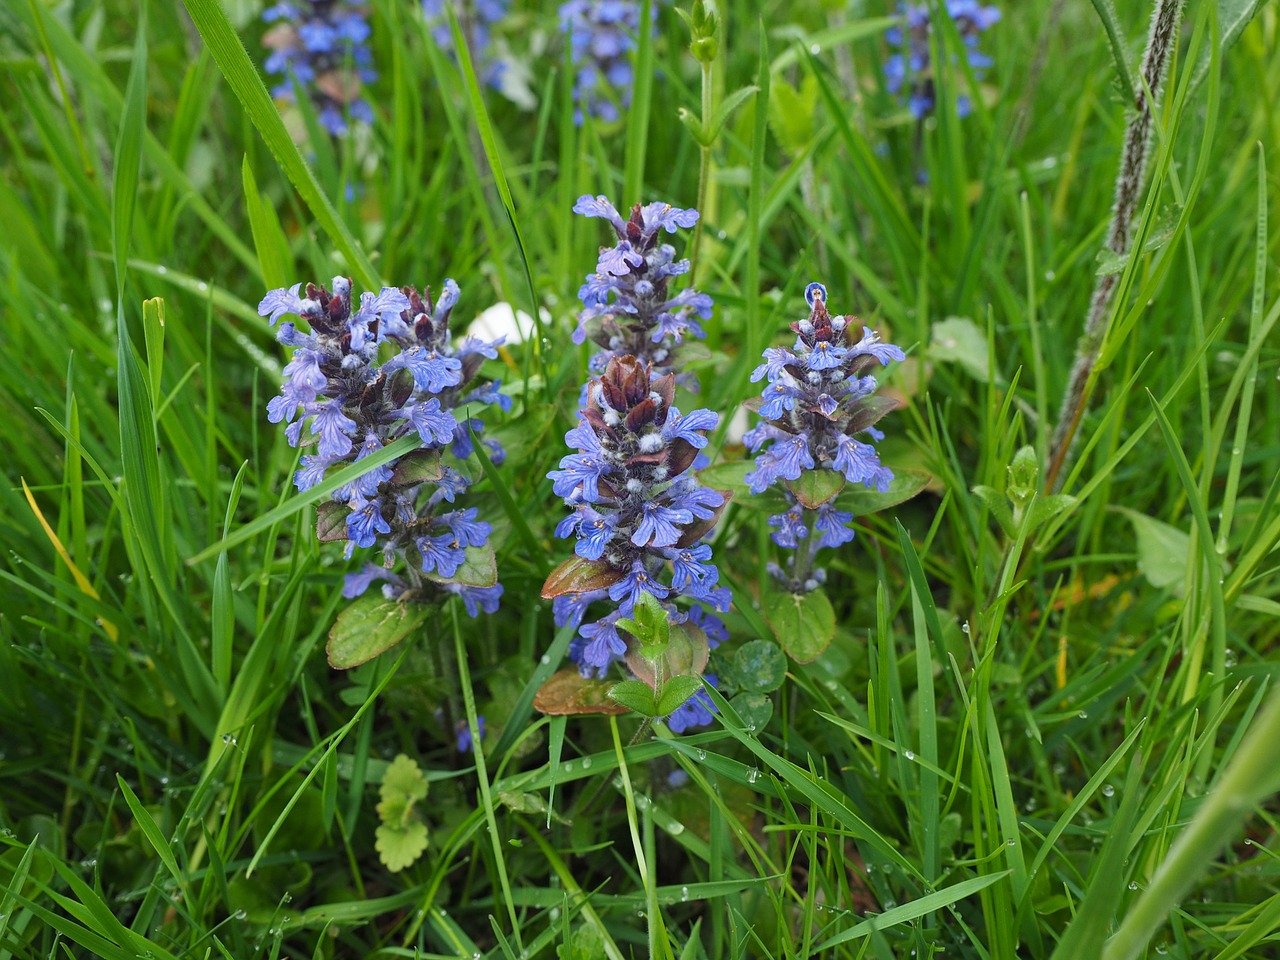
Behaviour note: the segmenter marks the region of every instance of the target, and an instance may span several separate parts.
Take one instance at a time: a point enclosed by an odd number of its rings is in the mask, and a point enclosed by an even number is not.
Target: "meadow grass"
[[[455,23],[455,58],[435,45],[413,2],[373,0],[376,122],[358,140],[287,128],[261,81],[260,11],[247,3],[26,3],[1,9],[0,406],[0,957],[682,957],[1264,958],[1280,951],[1279,702],[1271,693],[1280,629],[1280,432],[1274,210],[1280,64],[1276,5],[1234,0],[1190,2],[1158,109],[1129,254],[1103,252],[1149,5],[1017,4],[982,39],[996,63],[980,80],[960,64],[939,73],[937,114],[922,128],[889,92],[880,71],[892,5],[725,1],[715,63],[700,71],[681,19],[665,4],[640,34],[633,104],[619,123],[574,125],[571,72],[550,6],[517,2],[504,31],[532,62],[533,111],[483,88]],[[729,417],[756,390],[747,380],[765,346],[782,343],[809,280],[909,352],[885,382],[902,406],[885,420],[884,463],[930,477],[914,499],[858,518],[858,538],[829,563],[835,640],[814,662],[790,661],[763,728],[713,690],[717,722],[681,737],[632,717],[541,716],[531,701],[564,659],[573,630],[556,630],[540,587],[570,548],[551,534],[564,509],[545,476],[563,454],[588,356],[570,342],[577,290],[603,238],[598,224],[570,213],[582,193],[700,208],[696,284],[715,298],[698,403]],[[285,359],[255,305],[267,289],[342,273],[363,287],[458,280],[464,319],[501,300],[538,318],[535,334],[490,362],[516,407],[488,424],[509,449],[505,464],[484,464],[470,502],[491,520],[505,595],[499,613],[470,620],[451,599],[406,642],[353,671],[332,671],[321,648],[344,602],[340,550],[314,540],[316,490],[293,492],[297,454],[264,418]],[[713,542],[736,600],[721,657],[772,632],[758,601],[771,551],[763,514],[738,496]],[[1057,489],[1044,489],[1055,421],[1099,274],[1117,277],[1090,402]],[[399,753],[422,769],[427,850],[409,869],[390,873],[375,849],[380,784]],[[439,711],[446,702],[488,730],[479,750],[460,756]],[[747,457],[722,427],[707,450],[721,463]]]

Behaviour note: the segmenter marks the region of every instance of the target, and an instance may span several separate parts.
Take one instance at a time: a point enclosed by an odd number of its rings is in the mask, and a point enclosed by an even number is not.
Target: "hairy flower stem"
[[[1149,150],[1153,111],[1159,101],[1179,28],[1182,0],[1156,0],[1148,43],[1141,64],[1142,87],[1135,91],[1135,109],[1126,132],[1107,247],[1115,256],[1122,257],[1129,253],[1132,240],[1131,229],[1138,208]],[[1094,386],[1094,368],[1109,329],[1111,300],[1120,276],[1116,271],[1098,277],[1081,339],[1078,344],[1067,388],[1051,444],[1052,457],[1046,475],[1046,490],[1051,491],[1057,488],[1062,471],[1070,459],[1078,426],[1087,407]]]
[[[710,177],[712,157],[712,144],[700,144],[699,182],[695,209],[705,212],[696,224],[691,245],[689,277],[691,285],[696,286],[698,268],[700,264],[701,240],[708,210],[707,203],[707,195],[710,188]],[[702,79],[701,88],[701,119],[703,131],[707,130],[713,116],[713,62],[701,62]]]

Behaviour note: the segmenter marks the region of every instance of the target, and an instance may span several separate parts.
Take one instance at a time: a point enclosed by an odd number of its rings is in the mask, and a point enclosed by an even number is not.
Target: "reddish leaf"
[[[586,592],[606,588],[623,579],[625,572],[613,567],[603,560],[591,561],[575,556],[560,564],[547,578],[542,589],[542,599],[550,599],[567,594]]]
[[[316,531],[317,539],[322,542],[330,542],[348,540],[346,524],[346,519],[349,512],[346,504],[330,500],[319,504],[317,508],[317,527]]]
[[[667,678],[680,675],[701,675],[707,664],[709,656],[709,644],[706,634],[695,624],[688,622],[682,624],[671,624],[670,637],[664,657],[663,675]],[[627,665],[640,680],[653,687],[655,679],[653,665],[639,654],[639,644],[628,635],[628,646],[625,658]]]
[[[714,509],[711,517],[704,520],[698,520],[684,528],[684,532],[675,545],[679,550],[694,545],[714,527],[733,495],[733,491],[723,490],[715,490],[723,496],[722,504]]]
[[[588,715],[592,714],[619,715],[627,712],[628,708],[608,697],[608,692],[614,685],[614,681],[582,677],[576,668],[556,672],[540,687],[533,700],[534,708],[546,715]]]

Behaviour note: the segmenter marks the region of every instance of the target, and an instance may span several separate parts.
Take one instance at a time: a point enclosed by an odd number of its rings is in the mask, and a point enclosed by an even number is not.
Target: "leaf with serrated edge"
[[[656,707],[656,715],[665,716],[670,714],[685,703],[702,688],[702,681],[700,676],[692,675],[678,675],[670,678],[664,685]]]
[[[540,687],[533,700],[533,706],[541,713],[554,716],[604,714],[618,715],[628,712],[626,707],[608,698],[608,691],[614,685],[611,681],[582,677],[576,668],[556,672]]]
[[[366,594],[355,601],[339,615],[330,633],[326,650],[330,665],[336,669],[348,669],[364,663],[400,642],[424,622],[428,612],[425,606],[388,600],[377,594]]]
[[[658,716],[659,712],[656,707],[653,692],[648,685],[639,680],[626,680],[615,684],[608,690],[608,696],[613,700],[633,711],[647,717]]]

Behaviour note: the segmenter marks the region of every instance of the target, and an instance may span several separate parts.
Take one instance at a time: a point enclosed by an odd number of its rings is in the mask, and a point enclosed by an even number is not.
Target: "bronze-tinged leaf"
[[[349,510],[345,503],[329,500],[317,505],[317,539],[322,542],[331,542],[348,540],[346,521]]]
[[[562,595],[586,592],[606,588],[623,579],[626,573],[614,567],[603,560],[589,561],[575,555],[562,563],[547,577],[542,589],[542,597],[549,600]]]
[[[662,412],[660,422],[665,422],[666,416],[673,402],[675,385],[674,380],[674,375],[669,373],[652,381],[650,388],[651,392],[655,393],[660,397]]]
[[[684,549],[697,543],[700,539],[708,534],[718,521],[724,510],[733,496],[733,492],[728,490],[716,490],[723,498],[721,504],[714,509],[710,518],[703,520],[697,520],[693,523],[685,527],[683,533],[675,545],[679,549]]]
[[[845,486],[847,482],[843,474],[834,470],[802,470],[800,477],[793,481],[785,481],[785,485],[804,508],[814,510],[838,496]]]
[[[899,402],[892,397],[880,395],[872,395],[860,400],[854,408],[853,414],[845,431],[851,434],[861,431],[874,424],[887,414],[900,406]]]
[[[440,450],[435,449],[421,449],[411,451],[400,458],[396,463],[392,471],[391,484],[398,486],[413,486],[421,483],[438,481],[443,475]]]
[[[676,438],[671,444],[667,460],[669,477],[677,477],[691,466],[697,455],[698,450],[684,438]]]
[[[543,714],[557,716],[598,714],[603,715],[620,715],[626,713],[629,708],[608,698],[608,692],[614,685],[614,681],[583,677],[575,668],[556,672],[540,687],[533,700],[533,707]]]
[[[632,433],[638,433],[642,427],[653,422],[657,415],[657,406],[651,398],[645,397],[629,410],[625,419],[626,426]]]
[[[412,394],[415,384],[412,372],[406,367],[401,367],[393,372],[388,383],[388,390],[391,403],[396,409],[403,407]]]
[[[741,405],[749,410],[758,413],[763,403],[763,398],[758,396],[754,397],[750,397],[743,401]]]

